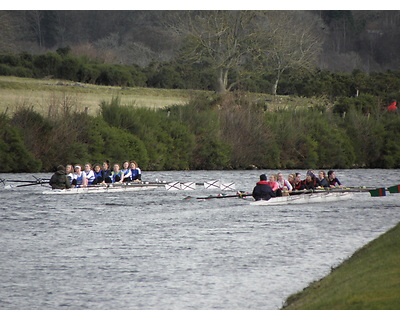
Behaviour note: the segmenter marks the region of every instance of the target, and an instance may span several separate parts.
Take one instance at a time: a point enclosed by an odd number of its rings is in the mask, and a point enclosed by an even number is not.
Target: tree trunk
[[[227,92],[228,73],[228,70],[223,68],[219,68],[217,74],[217,81],[216,86],[217,84],[216,90],[218,93],[222,93],[222,94]]]
[[[280,80],[280,78],[282,74],[285,69],[286,68],[278,69],[277,72],[275,82],[272,87],[272,95],[277,95],[277,92],[278,84]]]
[[[273,83],[272,90],[272,95],[276,95],[277,94],[277,90],[279,79],[279,77],[277,77],[274,84]]]

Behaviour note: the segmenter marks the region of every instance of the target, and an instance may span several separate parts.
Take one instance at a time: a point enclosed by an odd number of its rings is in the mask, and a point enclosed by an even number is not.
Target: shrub
[[[4,64],[9,66],[11,67],[15,67],[20,65],[20,60],[18,56],[11,54],[0,54],[0,64]]]
[[[183,88],[184,86],[182,79],[180,75],[176,70],[176,69],[171,66],[166,65],[162,67],[156,72],[151,76],[149,77],[147,81],[147,85],[151,87],[162,88],[172,89]]]
[[[63,57],[62,61],[58,69],[58,78],[65,79],[73,81],[78,81],[78,72],[80,68],[80,64],[78,59],[74,57],[70,56],[67,56]]]
[[[127,69],[122,66],[114,65],[99,65],[100,73],[95,83],[100,85],[119,86],[130,86],[134,84],[131,73]]]
[[[52,52],[49,52],[43,55],[38,55],[34,57],[33,62],[34,67],[36,76],[40,77],[49,76],[57,76],[59,68],[60,68],[62,63],[62,59],[61,56],[56,53]]]
[[[5,64],[0,64],[0,75],[7,76],[9,76],[13,74],[13,68]]]
[[[98,162],[100,163],[107,159],[111,160],[111,161],[120,163],[125,160],[134,160],[143,168],[147,167],[149,160],[145,144],[136,136],[128,132],[124,129],[110,126],[100,116],[92,121],[89,131],[89,138],[88,149],[90,153],[92,162]]]
[[[12,73],[14,76],[21,77],[25,77],[30,78],[34,77],[34,73],[33,73],[32,69],[21,66],[20,66],[13,68]]]
[[[85,64],[87,65],[81,65],[81,66],[77,73],[77,77],[79,82],[81,82],[93,84],[98,83],[98,79],[101,73],[101,70],[95,65]]]
[[[41,170],[41,161],[34,156],[25,146],[20,132],[17,128],[10,125],[8,118],[4,115],[0,115],[0,172],[37,172]]]
[[[334,105],[333,110],[334,113],[337,113],[343,116],[344,115],[352,110],[360,112],[366,115],[371,114],[376,114],[379,110],[378,98],[369,94],[364,94],[357,97],[340,97]]]
[[[146,148],[148,157],[148,169],[154,170],[171,169],[188,169],[190,158],[192,154],[192,150],[194,146],[193,137],[185,125],[173,121],[166,116],[165,112],[161,112],[150,109],[142,108],[135,108],[131,106],[121,106],[118,99],[113,99],[110,104],[104,102],[100,105],[103,118],[110,126],[124,129],[140,139],[144,144]]]

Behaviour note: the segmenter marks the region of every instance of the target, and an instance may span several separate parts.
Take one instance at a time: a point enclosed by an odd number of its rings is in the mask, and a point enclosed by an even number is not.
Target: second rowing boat
[[[321,193],[317,194],[308,194],[289,196],[271,198],[270,200],[266,201],[267,200],[262,200],[251,202],[250,205],[261,206],[274,206],[278,205],[299,204],[321,203],[324,202],[332,202],[346,200],[350,199],[354,195],[350,193]]]

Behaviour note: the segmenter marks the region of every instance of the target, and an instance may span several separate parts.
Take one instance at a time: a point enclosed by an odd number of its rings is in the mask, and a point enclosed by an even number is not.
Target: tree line
[[[195,98],[186,105],[157,110],[122,105],[117,98],[101,104],[101,114],[92,117],[84,113],[74,112],[67,106],[50,109],[46,117],[29,108],[21,108],[11,116],[0,115],[0,172],[25,172],[52,171],[58,164],[77,163],[100,163],[105,160],[116,162],[135,160],[143,170],[196,170],[267,168],[281,169],[338,168],[398,168],[400,163],[400,115],[379,108],[373,98],[365,97],[360,104],[356,98],[338,101],[331,110],[321,106],[291,110],[282,109],[275,112],[269,112],[261,105],[250,100],[246,95],[237,92],[224,95],[205,95]]]
[[[217,76],[216,71],[206,63],[193,64],[179,59],[166,63],[153,63],[146,67],[132,65],[106,64],[91,59],[86,56],[75,56],[71,54],[70,47],[60,48],[55,52],[49,52],[45,54],[32,55],[27,53],[13,54],[0,54],[0,75],[39,78],[50,77],[98,85],[132,87],[146,87],[172,89],[194,89],[211,91],[215,90],[214,80]],[[395,99],[400,99],[400,71],[373,72],[369,74],[356,70],[351,73],[333,72],[326,70],[317,70],[312,73],[305,73],[300,70],[293,69],[280,76],[279,86],[275,92],[280,95],[291,95],[307,97],[317,97],[326,96],[333,102],[340,97],[352,97],[369,94],[378,98],[378,104],[386,104]],[[231,91],[246,91],[260,93],[270,93],[270,88],[276,85],[276,74],[267,71],[263,73],[255,73],[244,79],[237,72],[230,72],[229,81],[236,84]]]
[[[106,63],[136,64],[144,67],[155,61],[163,63],[176,58],[177,51],[188,32],[192,32],[191,23],[203,23],[217,11],[205,12],[201,11],[113,10],[6,10],[0,12],[0,52],[28,52],[32,54],[44,53],[60,47],[70,46],[74,53],[97,57]],[[311,26],[315,26],[313,34],[318,36],[321,50],[319,57],[315,64],[317,68],[338,71],[350,72],[356,68],[368,73],[374,71],[378,72],[397,68],[400,59],[397,53],[400,45],[398,41],[400,30],[400,10],[300,10],[292,11],[283,10],[279,11],[252,11],[258,15],[269,14],[270,23],[263,26],[265,37],[270,30],[298,36],[302,29],[306,30]],[[227,11],[220,11],[222,19]],[[238,21],[232,17],[231,22]],[[232,15],[238,11],[231,11]],[[247,25],[244,30],[249,30]]]

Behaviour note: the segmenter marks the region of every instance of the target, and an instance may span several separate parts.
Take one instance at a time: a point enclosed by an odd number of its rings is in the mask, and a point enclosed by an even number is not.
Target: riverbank
[[[400,308],[400,223],[398,225],[365,246],[356,252],[347,260],[327,276],[319,281],[312,283],[302,291],[288,297],[283,309],[312,310],[399,310]]]

